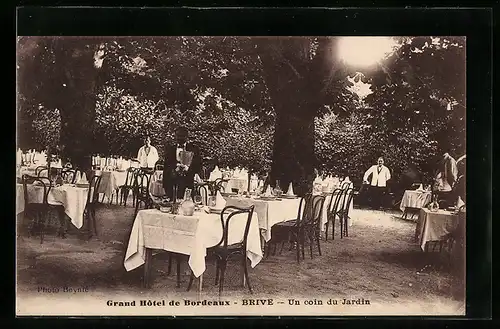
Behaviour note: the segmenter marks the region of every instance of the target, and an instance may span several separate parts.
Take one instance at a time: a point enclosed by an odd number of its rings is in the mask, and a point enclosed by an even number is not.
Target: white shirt
[[[181,145],[178,144],[177,146],[176,153],[176,159],[179,163],[181,161],[180,157],[180,153],[183,151],[185,151],[186,147],[186,143],[185,143]]]
[[[138,155],[137,157],[141,167],[153,168],[158,160],[159,158],[157,150],[154,146],[149,146],[149,153],[146,153],[146,146],[142,146],[139,150]]]
[[[363,181],[367,181],[370,174],[372,174],[371,182],[371,186],[386,187],[386,183],[391,177],[390,171],[387,167],[383,165],[379,168],[379,166],[378,165],[374,165],[368,169],[365,173],[363,179]]]

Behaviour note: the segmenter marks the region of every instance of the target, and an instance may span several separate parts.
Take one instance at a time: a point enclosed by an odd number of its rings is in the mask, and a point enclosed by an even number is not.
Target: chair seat
[[[231,252],[239,250],[243,248],[243,244],[242,243],[238,243],[236,244],[228,245],[227,248],[228,251]],[[209,252],[217,254],[220,254],[225,249],[222,247],[214,247],[209,249]]]
[[[297,220],[295,219],[291,219],[293,220],[290,220],[275,224],[273,227],[286,227],[295,226],[297,222]]]

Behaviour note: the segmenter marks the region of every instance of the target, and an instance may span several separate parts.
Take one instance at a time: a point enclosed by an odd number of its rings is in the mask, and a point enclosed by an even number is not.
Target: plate
[[[170,213],[171,211],[171,207],[159,207],[159,210],[163,213]]]
[[[295,199],[299,197],[296,195],[283,195],[282,198],[285,199]]]
[[[272,197],[262,196],[259,198],[262,200],[267,200],[269,201],[276,200],[276,197],[274,197],[270,196]]]
[[[223,209],[217,208],[215,208],[209,207],[210,213],[219,214],[221,213]]]

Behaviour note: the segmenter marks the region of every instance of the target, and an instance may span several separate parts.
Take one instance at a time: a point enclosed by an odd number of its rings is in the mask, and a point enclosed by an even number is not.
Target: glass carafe
[[[437,200],[437,195],[433,195],[433,200],[429,206],[430,211],[431,211],[435,212],[439,210],[439,204]]]
[[[191,196],[191,189],[186,189],[185,191],[184,198],[180,206],[180,211],[182,215],[187,216],[192,216],[194,212],[195,208],[195,204],[192,199]]]
[[[278,180],[276,180],[276,183],[274,191],[276,197],[280,197],[282,194],[282,190],[280,186],[280,181]]]

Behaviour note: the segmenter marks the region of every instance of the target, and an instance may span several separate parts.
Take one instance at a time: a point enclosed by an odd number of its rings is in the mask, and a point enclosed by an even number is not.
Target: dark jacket
[[[168,197],[171,196],[175,180],[174,172],[177,165],[176,153],[177,149],[177,144],[166,145],[164,155],[165,159],[164,163],[163,180],[163,186]],[[194,184],[194,175],[200,172],[201,168],[201,160],[199,148],[188,142],[185,150],[194,153],[192,162],[185,176],[177,179],[177,183],[179,186],[178,197],[182,197],[185,187],[192,188]]]

